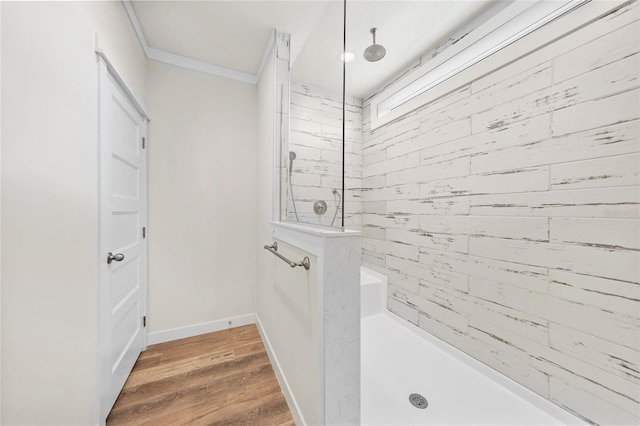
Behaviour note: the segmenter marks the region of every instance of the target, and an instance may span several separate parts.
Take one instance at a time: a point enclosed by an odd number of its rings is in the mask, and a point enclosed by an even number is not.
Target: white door
[[[144,331],[146,310],[147,249],[146,240],[146,173],[147,159],[145,146],[147,119],[136,109],[119,82],[101,58],[99,77],[100,92],[99,109],[100,181],[100,268],[101,275],[99,295],[100,334],[99,338],[100,362],[101,422],[106,418],[146,342],[146,335]]]

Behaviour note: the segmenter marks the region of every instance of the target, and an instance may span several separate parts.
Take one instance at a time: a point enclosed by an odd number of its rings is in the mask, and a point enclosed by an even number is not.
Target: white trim
[[[147,42],[130,0],[121,0],[121,1],[141,47],[145,55],[148,59],[175,66],[220,77],[242,82],[253,85],[257,85],[270,54],[274,46],[275,30],[272,33],[266,47],[257,71],[255,74],[217,65],[165,51],[161,49],[150,47]]]
[[[148,121],[150,121],[150,118],[144,105],[135,95],[130,89],[117,70],[111,62],[107,56],[104,51],[96,46],[95,53],[103,60],[106,65],[108,71],[120,87],[124,92],[138,112]]]
[[[294,419],[295,424],[299,426],[308,424],[305,420],[301,410],[295,398],[278,360],[272,348],[267,335],[263,327],[259,318],[256,313],[256,325],[263,342],[269,359],[278,381],[282,392],[288,405],[290,411]]]
[[[262,73],[269,59],[273,49],[275,45],[276,30],[274,29],[271,34],[262,58],[258,68],[258,70],[255,76],[255,80],[254,84],[257,85],[262,75]]]
[[[175,54],[159,49],[149,47],[147,56],[149,59],[175,66],[216,76],[255,85],[255,75],[215,65],[191,58]]]
[[[145,145],[144,152],[145,172],[142,178],[142,184],[144,188],[145,199],[143,204],[144,206],[144,211],[141,215],[142,223],[138,226],[143,226],[148,232],[149,226],[149,139],[149,118],[145,115],[144,126],[144,131]],[[148,328],[146,323],[149,315],[148,305],[149,295],[149,241],[146,236],[141,240],[144,247],[145,264],[141,272],[144,285],[144,296],[142,302],[142,308],[144,313],[143,340],[143,352],[148,347]]]
[[[248,314],[246,315],[226,318],[210,322],[203,323],[182,327],[166,330],[148,334],[148,344],[151,345],[195,336],[247,325],[256,323],[256,318],[255,314]]]
[[[460,51],[480,40],[503,23],[530,7],[530,2],[513,2],[506,6],[501,2],[496,2],[468,24],[453,34],[450,38],[459,40],[438,53],[439,47],[437,47],[419,57],[419,66],[395,81],[371,99],[372,109],[374,104],[381,103],[421,77],[447,62]]]
[[[391,112],[395,108],[399,106],[466,69],[485,59],[498,51],[547,24],[562,15],[584,4],[587,0],[565,0],[565,2],[538,2],[531,5],[525,10],[510,18],[491,31],[481,39],[468,45],[448,61],[432,69],[414,82],[408,84],[378,104],[377,111],[379,118]],[[515,4],[520,7],[523,4]]]
[[[142,30],[130,0],[121,0],[124,7],[130,22],[141,46],[144,52],[146,57],[149,57],[148,52],[148,45],[145,38]]]
[[[607,2],[591,1],[559,19],[555,20],[544,27],[544,31],[536,31],[522,38],[482,61],[448,79],[446,83],[438,85],[417,96],[394,109],[388,114],[378,118],[373,112],[377,110],[378,104],[389,97],[400,88],[414,81],[424,74],[425,70],[433,68],[429,62],[416,70],[372,98],[371,103],[371,126],[372,130],[389,123],[465,85],[473,78],[491,73],[517,58],[525,56],[551,41],[562,37],[587,23],[605,14],[622,4],[627,0],[616,0]],[[456,45],[449,57],[469,45],[465,40],[473,41],[470,35]],[[439,55],[433,62],[436,66],[440,63],[437,59],[442,55]],[[514,7],[519,6],[520,2],[515,2]],[[510,9],[506,8],[505,13]]]

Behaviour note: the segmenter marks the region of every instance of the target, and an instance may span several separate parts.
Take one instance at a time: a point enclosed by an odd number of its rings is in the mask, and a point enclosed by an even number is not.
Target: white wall
[[[257,195],[255,204],[257,228],[255,243],[263,252],[262,247],[272,241],[272,229],[271,224],[274,214],[274,204],[273,200],[274,186],[274,127],[275,105],[275,63],[272,55],[264,68],[257,86],[257,160],[256,164],[257,176]],[[274,274],[274,264],[266,253],[260,252],[257,259],[257,290],[255,296],[255,307],[259,316],[265,304],[262,293],[263,283]]]
[[[2,425],[37,424],[84,425],[98,423],[97,352],[98,203],[97,138],[97,60],[94,52],[96,31],[103,47],[138,97],[145,98],[145,61],[120,2],[70,2],[52,3],[2,2],[2,134],[1,192],[2,196],[2,277],[2,357]]]
[[[287,287],[304,282],[300,287],[304,290],[313,283],[305,281],[306,274],[299,268],[293,270],[261,247],[274,241],[272,233],[272,220],[278,209],[274,204],[274,118],[276,113],[275,102],[276,93],[275,82],[275,63],[273,55],[265,66],[257,87],[258,121],[258,147],[257,151],[258,195],[256,202],[257,220],[256,246],[260,248],[258,256],[258,275],[255,304],[256,314],[260,322],[261,330],[277,363],[274,367],[276,373],[288,374],[298,374],[303,370],[299,367],[305,365],[295,360],[313,363],[317,358],[314,354],[313,342],[309,323],[300,312],[301,301],[309,294],[305,291],[297,292],[290,296],[283,292]],[[278,377],[293,415],[297,423],[301,422],[300,416],[309,415],[317,419],[319,389],[314,387],[315,379],[310,373],[307,377],[284,377],[279,374]],[[291,252],[291,257],[299,258],[303,253],[294,247],[281,243],[282,250]],[[301,339],[308,345],[304,348],[300,357],[296,358],[295,352]],[[303,393],[292,395],[301,388]]]
[[[149,128],[149,330],[153,333],[204,323],[211,323],[233,317],[253,314],[253,288],[256,282],[256,199],[258,195],[256,168],[256,87],[251,85],[192,71],[149,60],[147,90],[151,120]]]
[[[640,319],[638,251],[640,247],[639,74],[639,6],[637,1],[603,17],[487,75],[477,75],[465,85],[386,126],[370,130],[369,99],[364,104],[363,182],[370,190],[363,192],[363,263],[389,276],[389,309],[550,400],[592,422],[603,424],[637,424],[639,420]]]

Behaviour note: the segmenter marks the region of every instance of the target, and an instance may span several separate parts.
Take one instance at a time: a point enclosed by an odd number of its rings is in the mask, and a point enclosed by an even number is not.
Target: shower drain
[[[426,398],[419,394],[414,394],[409,395],[409,400],[413,406],[420,409],[424,409],[428,407],[428,402]]]

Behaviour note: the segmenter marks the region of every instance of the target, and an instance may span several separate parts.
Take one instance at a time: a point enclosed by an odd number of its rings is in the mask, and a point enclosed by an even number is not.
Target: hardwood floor
[[[151,346],[142,353],[107,419],[108,425],[295,425],[255,325],[242,327]]]

